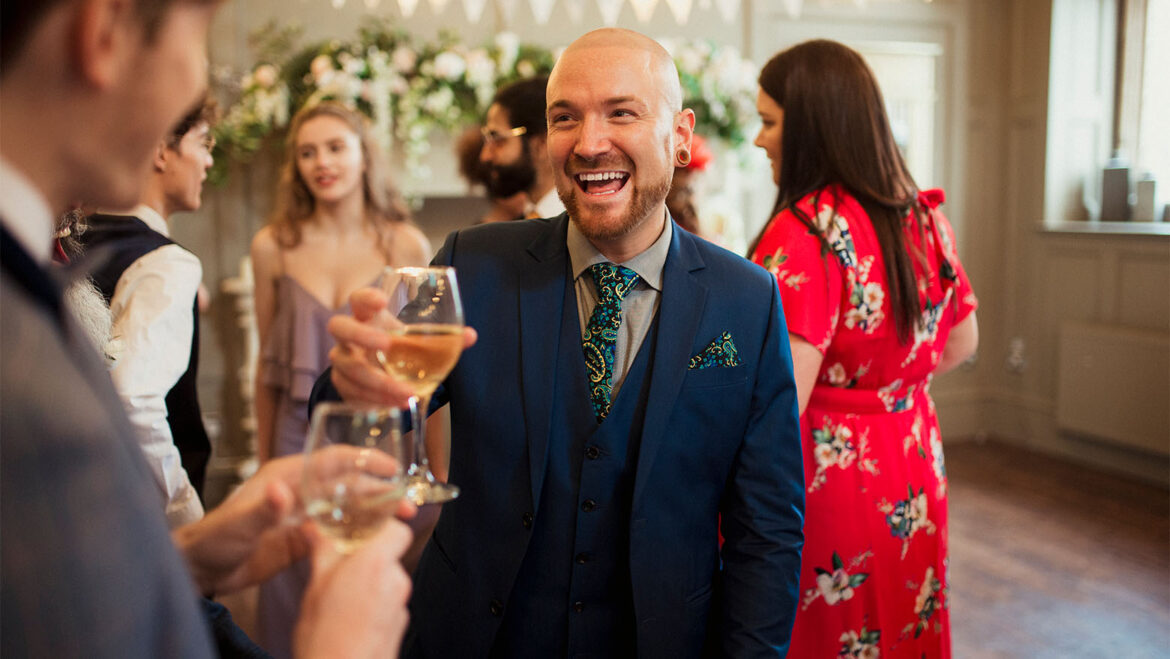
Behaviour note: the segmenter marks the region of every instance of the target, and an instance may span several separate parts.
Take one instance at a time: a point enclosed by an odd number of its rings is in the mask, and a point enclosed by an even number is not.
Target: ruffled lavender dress
[[[332,315],[348,312],[348,304],[336,310],[328,308],[290,276],[283,275],[276,280],[274,314],[258,375],[264,384],[277,390],[273,444],[274,458],[303,451],[308,431],[308,401],[314,382],[328,365],[328,352],[335,343],[325,328]],[[311,573],[307,559],[299,562],[260,586],[257,614],[260,642],[275,658],[282,659],[292,656],[291,636],[298,616],[302,595]]]

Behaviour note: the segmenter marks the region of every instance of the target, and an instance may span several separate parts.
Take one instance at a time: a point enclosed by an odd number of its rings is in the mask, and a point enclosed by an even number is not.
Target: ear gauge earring
[[[684,167],[688,166],[691,160],[691,156],[688,150],[684,149],[681,149],[676,152],[676,162],[678,167]]]

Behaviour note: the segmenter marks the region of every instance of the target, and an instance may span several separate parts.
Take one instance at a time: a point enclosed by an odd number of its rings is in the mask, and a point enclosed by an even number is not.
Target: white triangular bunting
[[[404,18],[410,18],[413,14],[417,7],[419,0],[397,0],[397,3]]]
[[[721,0],[715,4],[719,12],[725,23],[732,23],[735,19],[737,15],[740,3],[739,0]]]
[[[503,20],[503,26],[506,28],[510,28],[514,23],[515,16],[518,0],[496,0],[496,3],[500,10]]]
[[[533,16],[538,25],[545,25],[549,22],[555,4],[555,0],[529,0]]]
[[[564,0],[564,5],[567,13],[572,24],[580,24],[584,16],[585,0]]]
[[[380,3],[380,0],[365,0],[365,5],[367,9],[372,10],[376,9]]]
[[[616,25],[621,12],[623,0],[597,0],[598,8],[601,14],[603,22],[608,26],[612,26]]]
[[[442,14],[448,4],[449,0],[429,0],[434,16],[438,16]]]
[[[802,11],[802,0],[783,0],[783,4],[787,14],[791,18],[799,18]]]
[[[700,9],[705,10],[710,10],[712,7],[712,0],[699,0],[699,5]]]
[[[683,25],[687,23],[693,4],[693,0],[664,0],[672,13],[676,21],[679,25]]]
[[[639,22],[645,23],[650,21],[657,5],[657,0],[630,0],[635,16]]]
[[[482,16],[488,0],[462,0],[462,4],[467,20],[471,23],[478,23]]]
[[[338,9],[342,8],[345,4],[346,0],[332,0],[332,5],[334,9]]]

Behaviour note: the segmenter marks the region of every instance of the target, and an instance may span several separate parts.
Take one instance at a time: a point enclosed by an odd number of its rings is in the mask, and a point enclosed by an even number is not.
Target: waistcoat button
[[[525,512],[522,516],[522,523],[525,529],[531,529],[534,519],[533,514],[529,512]]]
[[[590,512],[594,510],[597,506],[596,502],[591,499],[587,499],[581,504],[581,509],[585,512]]]
[[[586,457],[591,460],[596,460],[600,455],[600,451],[598,447],[594,445],[591,445],[586,448],[585,453]]]
[[[578,613],[583,612],[584,608],[584,602],[578,601],[573,604],[573,610]]]
[[[502,614],[503,610],[503,604],[498,600],[494,599],[490,602],[489,609],[491,615],[498,617]]]

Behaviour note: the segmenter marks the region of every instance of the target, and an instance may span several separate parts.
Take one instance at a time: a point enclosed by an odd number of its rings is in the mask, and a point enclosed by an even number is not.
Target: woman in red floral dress
[[[777,54],[762,70],[757,105],[763,124],[755,143],[768,153],[779,192],[774,216],[751,249],[751,258],[776,275],[790,335],[800,406],[806,482],[806,535],[797,615],[789,657],[950,657],[947,576],[947,486],[937,417],[928,391],[932,377],[963,362],[977,347],[976,300],[956,253],[951,227],[937,206],[944,200],[941,190],[919,192],[893,140],[878,85],[859,54],[831,41],[810,41]]]

